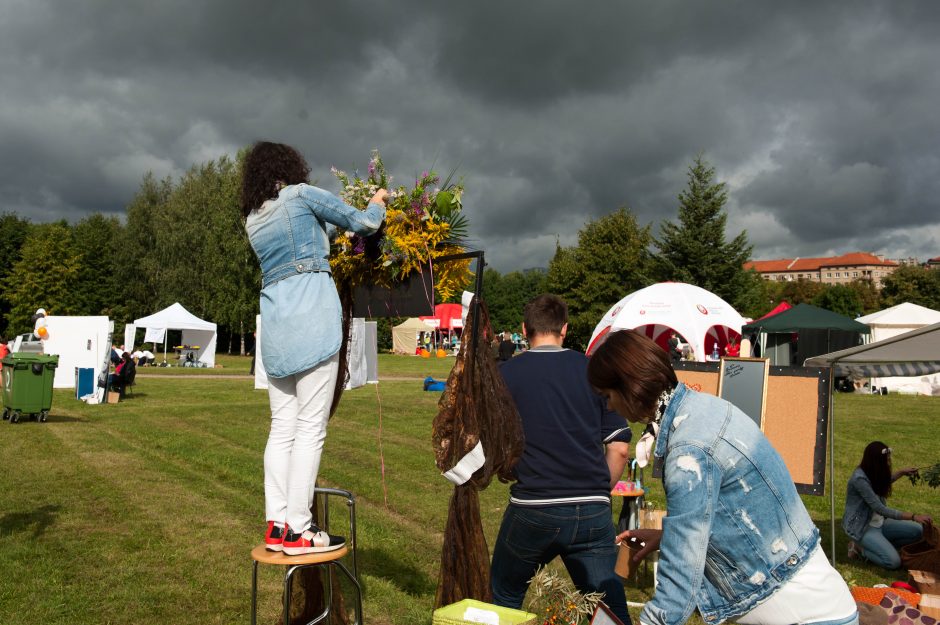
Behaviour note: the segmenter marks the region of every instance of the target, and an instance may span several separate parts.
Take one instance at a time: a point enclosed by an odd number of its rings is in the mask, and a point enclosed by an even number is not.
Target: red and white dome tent
[[[720,355],[724,353],[724,346],[734,337],[740,341],[740,329],[746,322],[733,307],[715,294],[699,287],[684,283],[666,282],[655,284],[627,295],[606,313],[593,332],[587,352],[589,356],[609,331],[624,329],[637,329],[667,350],[671,331],[677,332],[683,340],[691,345],[696,360],[704,362],[717,342]]]

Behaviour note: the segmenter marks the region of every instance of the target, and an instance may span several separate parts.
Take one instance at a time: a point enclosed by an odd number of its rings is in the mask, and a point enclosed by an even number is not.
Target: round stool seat
[[[348,548],[346,544],[339,548],[331,551],[311,553],[302,555],[286,555],[282,552],[268,551],[263,543],[254,548],[251,552],[252,559],[260,563],[265,564],[288,566],[320,564],[337,560],[345,556],[348,552]]]

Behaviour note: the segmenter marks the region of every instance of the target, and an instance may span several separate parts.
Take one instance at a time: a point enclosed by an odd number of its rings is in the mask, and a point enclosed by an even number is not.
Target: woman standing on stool
[[[338,372],[339,351],[342,339],[341,304],[330,272],[328,224],[364,235],[376,233],[385,217],[386,189],[378,189],[364,212],[348,205],[335,195],[306,183],[310,169],[301,154],[290,146],[262,141],[252,147],[245,159],[241,200],[241,208],[248,236],[262,269],[262,289],[260,295],[262,361],[268,377],[272,422],[264,457],[266,525],[265,542],[267,549],[293,555],[334,550],[344,546],[344,538],[328,534],[313,524],[310,510]]]
[[[924,525],[933,522],[929,515],[904,512],[886,506],[886,498],[891,495],[892,483],[901,477],[915,472],[916,468],[910,467],[891,473],[891,448],[878,440],[868,444],[864,451],[862,460],[849,479],[846,498],[846,507],[842,524],[844,530],[852,540],[849,544],[849,558],[855,559],[860,556],[885,569],[897,569],[900,565],[899,548],[917,541],[922,537]]]

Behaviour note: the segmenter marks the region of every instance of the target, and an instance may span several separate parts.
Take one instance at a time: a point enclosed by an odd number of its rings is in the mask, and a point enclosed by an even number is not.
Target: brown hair
[[[887,498],[892,493],[892,478],[890,448],[884,443],[880,441],[873,441],[866,446],[859,466],[870,480],[873,490],[877,495]]]
[[[243,166],[240,204],[242,217],[246,219],[251,211],[261,206],[264,201],[277,197],[278,191],[277,182],[292,185],[306,182],[310,169],[302,155],[293,147],[282,144],[262,141],[254,144],[246,155]]]
[[[559,336],[568,319],[567,305],[563,299],[553,294],[542,294],[532,299],[524,308],[524,321],[526,333],[529,337],[539,334],[551,334]]]
[[[619,392],[634,414],[643,417],[652,416],[658,399],[662,393],[675,387],[678,381],[667,353],[649,338],[632,330],[610,332],[590,358],[588,366],[588,378],[591,385],[599,391],[610,390]]]

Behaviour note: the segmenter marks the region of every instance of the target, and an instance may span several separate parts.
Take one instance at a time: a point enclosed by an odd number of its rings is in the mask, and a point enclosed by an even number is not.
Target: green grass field
[[[262,455],[268,428],[267,395],[246,379],[250,359],[221,356],[215,379],[198,376],[207,369],[141,369],[133,394],[120,404],[89,406],[75,400],[71,391],[57,391],[48,423],[0,424],[0,579],[0,623],[100,624],[105,623],[164,624],[249,622],[250,549],[261,541],[263,526]],[[435,468],[430,441],[438,394],[422,392],[421,377],[444,378],[455,360],[381,355],[379,383],[347,392],[330,426],[321,473],[322,484],[351,490],[357,497],[359,517],[359,565],[364,586],[366,622],[380,624],[429,623],[438,576],[439,555],[450,487]],[[936,433],[940,402],[937,398],[838,395],[835,400],[837,513],[841,512],[844,483],[868,441],[880,438],[893,447],[896,467],[940,462]],[[897,481],[892,506],[940,515],[940,493],[925,486],[913,487],[905,480]],[[507,499],[507,486],[496,482],[480,496],[485,529],[491,546]],[[261,569],[260,622],[271,623],[278,616],[279,572]],[[901,578],[896,574],[841,560],[838,567],[848,581],[869,584]],[[828,544],[829,512],[828,497],[804,497],[805,502]],[[650,580],[641,579],[640,588],[628,587],[628,600],[641,601],[649,596]],[[649,479],[651,500],[664,502],[659,484]],[[844,555],[846,538],[838,532],[839,556]],[[342,516],[333,518],[337,532]]]

